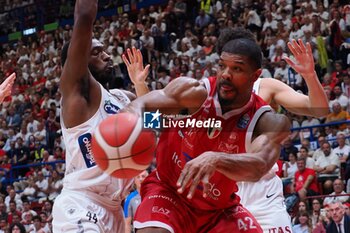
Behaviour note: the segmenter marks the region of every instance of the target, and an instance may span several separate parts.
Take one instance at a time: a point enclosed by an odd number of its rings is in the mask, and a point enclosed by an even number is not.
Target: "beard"
[[[92,75],[99,83],[105,87],[106,87],[106,84],[111,82],[111,81],[115,75],[115,69],[114,67],[110,69],[106,69],[102,71],[98,71],[91,66],[89,66],[89,69]]]
[[[219,103],[224,107],[232,105],[236,97],[236,94],[231,95],[232,96],[227,96],[227,94],[229,95],[231,94],[229,93],[220,93],[226,91],[223,91],[221,87],[224,85],[226,85],[226,87],[231,87],[232,89],[228,92],[235,93],[236,93],[236,90],[234,86],[229,82],[222,80],[217,84],[218,94]]]

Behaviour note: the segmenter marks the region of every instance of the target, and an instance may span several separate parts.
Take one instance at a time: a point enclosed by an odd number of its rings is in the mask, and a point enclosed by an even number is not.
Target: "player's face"
[[[223,106],[232,108],[232,109],[241,107],[245,105],[249,100],[251,95],[253,84],[261,73],[261,69],[254,69],[250,64],[248,57],[243,55],[227,53],[228,52],[222,52],[219,62],[219,68],[217,74],[217,88],[220,104]]]
[[[89,63],[89,69],[95,79],[102,84],[104,84],[108,82],[113,78],[114,70],[113,63],[109,55],[104,51],[103,46],[102,44],[95,40],[93,40]]]

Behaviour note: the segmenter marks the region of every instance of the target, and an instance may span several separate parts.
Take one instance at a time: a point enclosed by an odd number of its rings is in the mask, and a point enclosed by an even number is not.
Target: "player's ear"
[[[258,69],[255,71],[253,76],[255,77],[253,77],[254,81],[253,79],[254,83],[260,76],[262,72],[262,71],[261,67],[260,69]]]

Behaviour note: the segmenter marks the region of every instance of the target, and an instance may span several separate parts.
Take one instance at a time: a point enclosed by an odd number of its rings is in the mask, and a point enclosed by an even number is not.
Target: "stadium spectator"
[[[10,211],[10,204],[12,201],[16,203],[16,208],[17,206],[18,210],[22,210],[23,206],[23,205],[20,195],[16,193],[17,192],[13,189],[10,189],[9,191],[9,195],[5,197],[4,203],[5,203],[7,211]]]
[[[299,197],[302,201],[306,200],[306,197],[315,195],[319,193],[316,174],[314,170],[309,168],[306,168],[306,160],[301,157],[297,159],[297,166],[298,170],[296,172],[292,181],[291,192],[297,192]]]
[[[297,224],[293,226],[293,233],[298,233],[311,232],[311,228],[312,229],[310,225],[310,217],[308,213],[306,212],[299,212],[296,218],[297,218]]]
[[[26,233],[26,230],[24,226],[23,225],[23,224],[17,222],[12,224],[11,225],[9,228],[9,233]]]
[[[322,203],[320,200],[315,198],[316,199],[312,199],[311,204],[312,202],[311,214],[310,214],[312,229],[314,229],[319,221],[321,213]]]
[[[333,192],[329,195],[342,195],[347,194],[344,190],[344,183],[341,179],[337,179],[333,181]],[[349,196],[333,196],[331,197],[326,197],[323,202],[323,206],[328,205],[334,201],[339,201],[343,203],[347,202],[349,200]]]
[[[342,203],[338,201],[329,204],[329,208],[331,215],[332,219],[331,223],[327,225],[327,233],[341,232],[344,233],[350,233],[350,217],[346,215],[345,216],[345,211]]]
[[[324,182],[323,186],[324,188],[324,192],[329,193],[329,191],[332,187],[332,179],[333,179],[339,176],[339,168],[340,164],[338,156],[336,156],[331,148],[331,146],[329,142],[324,142],[321,146],[323,152],[318,158],[315,162],[314,170],[316,171],[318,180]]]
[[[132,232],[132,233],[136,231],[133,227],[133,222],[134,216],[138,206],[141,202],[141,198],[140,193],[141,184],[143,181],[148,175],[148,171],[145,170],[137,176],[136,176],[134,181],[134,185],[136,189],[128,195],[125,201],[124,206],[124,212],[126,228],[125,232],[128,233]]]
[[[305,159],[306,163],[306,168],[314,169],[312,168],[314,168],[315,160],[311,157],[309,157],[309,151],[307,147],[303,146],[301,146],[299,152],[299,158],[301,158]]]

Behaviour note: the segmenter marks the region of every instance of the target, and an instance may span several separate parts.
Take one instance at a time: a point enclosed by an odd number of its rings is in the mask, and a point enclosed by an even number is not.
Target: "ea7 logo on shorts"
[[[80,136],[78,139],[79,146],[85,162],[88,169],[89,168],[95,166],[96,166],[96,164],[92,153],[91,144],[91,135],[90,133],[86,133],[86,134]]]
[[[167,209],[162,207],[157,206],[153,206],[152,209],[152,213],[157,213],[162,214],[168,216],[170,212],[171,211]]]

